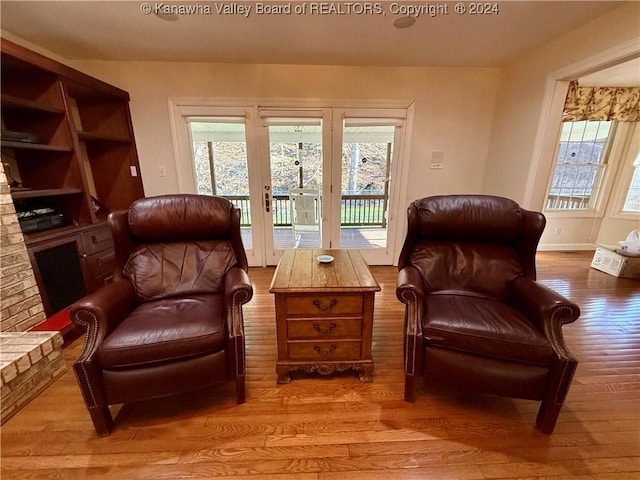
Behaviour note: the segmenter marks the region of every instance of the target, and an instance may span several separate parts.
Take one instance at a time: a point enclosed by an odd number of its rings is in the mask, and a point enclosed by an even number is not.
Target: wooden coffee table
[[[300,370],[319,373],[324,375],[352,369],[358,372],[362,381],[371,381],[374,365],[371,351],[374,302],[374,294],[381,289],[358,250],[295,249],[285,251],[275,272],[269,291],[275,295],[278,357],[276,369],[278,383],[289,383],[291,371]],[[321,255],[329,255],[335,257],[331,263],[322,263],[316,259]]]

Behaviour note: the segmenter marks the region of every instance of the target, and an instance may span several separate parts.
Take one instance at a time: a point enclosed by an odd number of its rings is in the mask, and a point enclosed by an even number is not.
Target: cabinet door
[[[81,248],[75,236],[58,240],[55,244],[48,243],[28,250],[47,318],[58,312],[84,296],[87,292],[85,282],[83,268],[79,252]]]

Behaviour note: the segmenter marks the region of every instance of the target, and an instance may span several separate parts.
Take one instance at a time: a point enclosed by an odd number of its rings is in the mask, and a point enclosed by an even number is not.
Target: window
[[[555,166],[546,204],[546,210],[581,210],[594,209],[601,189],[606,168],[610,140],[615,130],[613,121],[582,121],[580,122],[563,122],[562,127]]]
[[[639,151],[633,164],[633,174],[627,193],[622,211],[626,213],[640,213],[640,153]]]

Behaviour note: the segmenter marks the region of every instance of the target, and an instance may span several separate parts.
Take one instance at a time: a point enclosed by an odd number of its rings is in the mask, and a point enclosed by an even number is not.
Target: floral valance
[[[563,115],[563,121],[603,121],[614,120],[624,122],[633,122],[640,121],[640,88],[636,87],[579,87],[577,81],[571,81],[565,103]]]

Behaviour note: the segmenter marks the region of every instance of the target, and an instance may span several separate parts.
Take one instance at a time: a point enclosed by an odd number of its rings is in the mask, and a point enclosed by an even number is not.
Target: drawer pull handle
[[[322,328],[318,323],[314,323],[316,324],[313,324],[313,328],[317,330],[320,333],[324,335],[331,334],[333,330],[337,327],[337,323],[331,323],[328,328]]]
[[[331,299],[328,305],[324,304],[321,304],[319,300],[314,300],[313,303],[319,310],[324,311],[331,309],[333,306],[337,304],[337,300],[333,299]]]
[[[336,349],[336,345],[333,344],[329,346],[328,350],[322,350],[320,346],[318,345],[314,346],[314,350],[319,354],[322,356],[326,356],[331,354]]]

